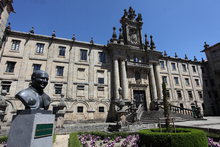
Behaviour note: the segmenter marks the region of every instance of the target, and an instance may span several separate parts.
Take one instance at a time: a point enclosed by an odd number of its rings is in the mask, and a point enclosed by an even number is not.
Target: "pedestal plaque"
[[[18,113],[13,120],[12,123],[9,133],[7,144],[7,147],[52,147],[53,134],[55,117],[52,113],[51,111],[43,110],[22,110],[24,111],[19,111]]]

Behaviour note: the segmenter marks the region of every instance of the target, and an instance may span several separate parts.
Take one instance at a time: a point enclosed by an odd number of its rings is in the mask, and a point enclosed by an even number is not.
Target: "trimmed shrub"
[[[77,133],[78,134],[77,132],[74,132],[70,134],[69,137],[68,147],[82,147],[82,145],[78,139]]]
[[[155,129],[143,130],[139,131],[140,139],[140,146],[149,147],[208,147],[208,143],[206,134],[202,131],[200,130],[194,129],[176,128],[177,132],[176,133],[172,132],[160,132],[160,129]]]
[[[0,143],[6,142],[8,138],[7,136],[0,136]]]

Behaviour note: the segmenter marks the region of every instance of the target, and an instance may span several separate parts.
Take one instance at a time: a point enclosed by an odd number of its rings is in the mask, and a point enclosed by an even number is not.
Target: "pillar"
[[[156,83],[157,91],[158,99],[161,99],[162,97],[162,85],[160,81],[159,70],[158,69],[158,65],[155,65],[153,66],[154,70]]]
[[[119,76],[119,68],[118,59],[114,59],[114,79],[113,77],[114,83],[114,98],[117,99],[119,98],[119,89],[120,85]]]
[[[150,86],[151,90],[152,100],[156,100],[157,98],[157,90],[155,82],[155,78],[154,74],[153,65],[150,65],[150,81],[151,85],[150,83],[151,87]]]
[[[122,88],[122,98],[124,99],[128,99],[128,82],[126,70],[125,61],[123,60],[121,60],[121,75],[122,81],[121,79],[122,84],[121,82]]]

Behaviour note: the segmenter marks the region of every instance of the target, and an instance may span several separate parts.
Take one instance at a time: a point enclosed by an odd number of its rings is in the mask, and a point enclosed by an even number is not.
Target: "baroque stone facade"
[[[6,29],[5,40],[1,48],[0,69],[0,74],[1,90],[6,90],[8,93],[6,97],[9,104],[5,118],[9,122],[11,118],[11,115],[15,110],[22,109],[23,105],[19,101],[14,98],[15,94],[29,85],[32,72],[38,69],[45,70],[49,75],[50,79],[45,91],[52,99],[52,103],[50,109],[52,110],[54,105],[60,102],[61,98],[65,99],[66,109],[65,120],[73,122],[86,121],[105,121],[109,118],[114,118],[114,112],[111,105],[114,100],[121,99],[128,101],[136,101],[137,106],[143,104],[146,111],[150,111],[150,104],[155,101],[162,102],[162,82],[164,81],[167,85],[167,92],[170,104],[177,106],[191,109],[197,105],[203,109],[205,105],[203,100],[205,95],[203,89],[203,77],[208,77],[206,70],[203,66],[203,63],[196,60],[181,59],[177,57],[170,57],[157,51],[152,35],[149,42],[146,34],[143,42],[142,27],[143,23],[141,14],[136,15],[135,11],[130,7],[128,11],[124,9],[124,14],[120,21],[122,26],[119,30],[118,36],[114,27],[112,37],[107,45],[102,45],[94,43],[92,39],[90,42],[79,42],[73,35],[72,39],[57,38],[55,32],[51,36],[47,36],[35,34],[33,29],[27,33],[10,30],[10,28]],[[203,113],[212,114],[207,107]]]

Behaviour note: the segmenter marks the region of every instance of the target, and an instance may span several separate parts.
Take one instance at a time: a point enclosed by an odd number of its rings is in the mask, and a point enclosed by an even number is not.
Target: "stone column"
[[[128,99],[128,82],[126,70],[125,61],[123,60],[121,60],[121,68],[120,66],[121,70],[121,75],[122,81],[121,79],[122,91],[122,98],[124,99]]]
[[[158,99],[162,99],[162,85],[160,81],[159,71],[158,68],[160,66],[157,65],[155,65],[153,66],[154,70],[156,83],[157,91]]]
[[[114,59],[114,79],[113,77],[114,83],[114,98],[117,99],[119,98],[119,89],[120,85],[119,76],[119,70],[118,59]]]
[[[156,100],[157,98],[157,90],[155,82],[155,78],[154,74],[153,65],[150,65],[150,81],[151,85],[150,83],[151,87],[150,86],[151,90],[152,100]]]

